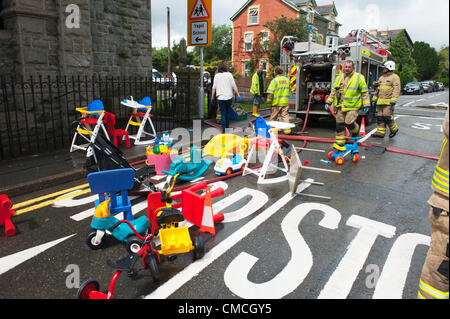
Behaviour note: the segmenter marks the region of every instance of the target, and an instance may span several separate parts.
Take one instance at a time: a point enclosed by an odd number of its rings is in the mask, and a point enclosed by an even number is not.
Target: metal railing
[[[190,127],[192,123],[192,111],[190,76],[185,80],[154,79],[146,77],[106,77],[73,75],[53,78],[49,76],[44,76],[24,78],[11,76],[0,76],[0,160],[62,149],[69,148],[74,133],[72,123],[80,118],[81,114],[76,111],[76,107],[84,107],[94,100],[98,99],[102,101],[106,110],[116,115],[116,128],[125,128],[131,110],[119,102],[131,96],[138,101],[147,95],[152,100],[155,130],[158,132],[168,131],[176,127]],[[210,87],[205,94],[210,101]],[[212,106],[208,105],[208,112]]]

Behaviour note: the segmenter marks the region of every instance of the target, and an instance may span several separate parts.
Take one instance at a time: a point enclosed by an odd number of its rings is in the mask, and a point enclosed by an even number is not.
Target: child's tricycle
[[[134,230],[141,235],[145,236],[148,232],[150,227],[150,222],[146,216],[142,216],[138,218],[131,220],[130,225],[120,223],[120,220],[110,215],[110,199],[109,199],[102,202],[96,207],[92,221],[91,226],[94,229],[88,234],[86,242],[89,248],[96,250],[102,248],[104,244],[103,238],[107,230],[118,240],[126,243],[126,248],[129,253],[136,253],[142,246],[143,240],[134,234]]]
[[[160,275],[158,264],[161,260],[161,255],[167,256],[170,261],[178,254],[194,251],[194,259],[198,259],[203,257],[205,252],[205,245],[204,240],[200,237],[195,237],[192,242],[187,226],[180,227],[179,223],[184,221],[184,216],[180,211],[172,206],[172,199],[170,194],[178,174],[171,178],[170,187],[162,191],[161,201],[167,205],[158,209],[154,212],[155,216],[148,219],[153,221],[151,233],[145,237],[138,233],[131,223],[126,220],[122,220],[111,227],[110,230],[113,231],[125,223],[131,229],[135,236],[142,241],[142,247],[136,252],[118,261],[107,261],[108,265],[116,270],[110,282],[108,293],[99,292],[99,283],[92,279],[85,281],[78,290],[77,297],[83,299],[112,299],[116,281],[119,275],[125,270],[130,277],[138,272],[133,268],[137,260],[141,258],[144,268],[150,269],[151,274],[155,282],[160,282]],[[155,236],[155,232],[159,233],[161,245],[160,250],[157,250],[153,247],[152,240]]]
[[[357,137],[353,137],[349,139],[349,142],[344,145],[345,151],[335,150],[337,151],[330,151],[328,154],[328,158],[333,161],[335,161],[338,165],[342,165],[344,162],[344,158],[347,154],[351,153],[352,157],[352,162],[356,163],[359,159],[359,151],[357,141],[363,137],[359,136]]]

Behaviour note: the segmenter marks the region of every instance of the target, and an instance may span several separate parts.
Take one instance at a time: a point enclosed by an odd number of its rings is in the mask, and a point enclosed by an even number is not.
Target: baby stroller
[[[135,172],[134,180],[135,180],[133,189],[156,191],[155,185],[149,181],[149,177],[156,174],[155,166],[153,165],[146,166],[137,170],[132,167],[125,158],[121,150],[116,147],[112,142],[108,140],[103,132],[99,131],[96,135],[91,135],[89,140],[87,137],[83,136],[89,143],[87,147],[87,158],[84,166],[89,173],[114,169],[125,168],[133,168]],[[80,119],[72,124],[83,126],[81,119]]]

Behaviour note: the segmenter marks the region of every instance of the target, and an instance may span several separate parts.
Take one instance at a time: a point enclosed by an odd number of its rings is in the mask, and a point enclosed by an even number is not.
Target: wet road
[[[154,283],[148,269],[141,270],[136,278],[132,279],[123,274],[118,280],[115,292],[116,298],[235,299],[245,298],[258,299],[328,299],[415,298],[421,270],[428,248],[430,231],[427,219],[428,206],[426,202],[431,194],[430,180],[437,161],[424,158],[390,152],[377,154],[364,147],[360,147],[360,161],[353,164],[348,156],[342,166],[324,163],[331,145],[320,143],[308,143],[307,147],[324,150],[325,153],[301,151],[300,156],[302,162],[308,161],[310,167],[315,167],[340,170],[341,174],[336,174],[305,170],[301,179],[309,178],[325,184],[320,186],[308,184],[305,193],[332,197],[329,201],[300,196],[290,197],[288,182],[258,186],[254,175],[234,177],[214,185],[225,188],[225,196],[213,199],[215,213],[219,210],[225,214],[225,220],[216,226],[216,236],[206,244],[206,256],[194,262],[191,253],[181,255],[174,261],[163,260],[159,267],[162,279],[159,285]],[[91,277],[99,282],[104,292],[114,271],[106,264],[107,259],[116,260],[126,256],[125,246],[109,236],[104,248],[96,251],[88,249],[85,242],[91,220],[94,196],[89,192],[85,179],[11,199],[17,204],[49,194],[59,193],[37,202],[22,205],[21,209],[48,201],[46,205],[25,211],[13,219],[20,233],[7,239],[2,233],[0,251],[0,298],[75,298],[78,284]],[[382,140],[369,137],[366,141],[405,150],[438,156],[443,138],[441,127],[445,111],[437,109],[421,109],[421,116],[400,115],[396,118],[401,132],[393,139],[386,138]],[[334,133],[330,121],[319,121],[307,129],[309,136],[333,137]],[[146,197],[132,199],[134,216],[146,215]],[[210,236],[201,234],[194,225],[190,230],[192,235]],[[211,167],[204,177],[213,178],[214,174]],[[373,124],[365,129],[368,134],[376,128]]]

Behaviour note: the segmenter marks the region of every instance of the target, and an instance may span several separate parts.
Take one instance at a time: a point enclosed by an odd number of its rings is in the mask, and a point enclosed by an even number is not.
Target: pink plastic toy
[[[16,233],[16,229],[11,221],[11,217],[13,216],[14,212],[12,208],[13,204],[5,194],[1,194],[0,197],[0,226],[5,226],[5,235],[11,237],[9,236],[14,236]]]

